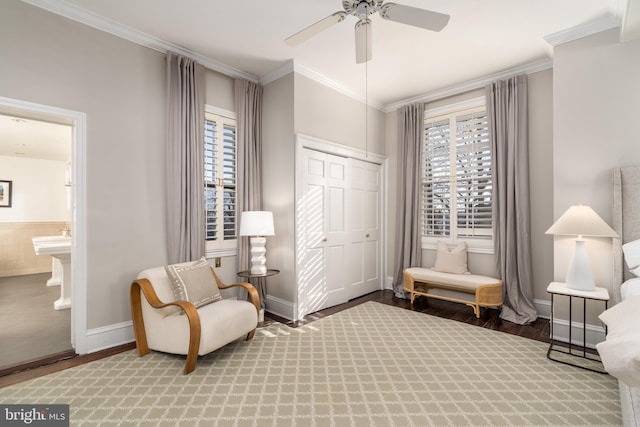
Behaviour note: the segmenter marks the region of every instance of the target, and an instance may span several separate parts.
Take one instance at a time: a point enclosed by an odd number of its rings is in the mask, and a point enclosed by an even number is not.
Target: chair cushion
[[[197,308],[201,307],[207,304],[222,300],[222,296],[211,271],[211,267],[203,256],[199,261],[169,265],[165,266],[166,272],[170,280],[173,292],[176,300],[182,300],[191,302]]]
[[[439,272],[457,274],[470,274],[467,265],[467,246],[466,242],[462,242],[450,251],[445,243],[438,241],[435,263],[432,269]]]
[[[240,338],[256,328],[258,320],[257,310],[253,304],[243,300],[224,299],[198,309],[202,329],[199,351],[199,355],[204,355],[225,345],[230,342]],[[145,320],[145,325],[149,347],[154,350],[176,354],[186,354],[189,342],[188,321],[186,316],[174,313],[151,325]]]

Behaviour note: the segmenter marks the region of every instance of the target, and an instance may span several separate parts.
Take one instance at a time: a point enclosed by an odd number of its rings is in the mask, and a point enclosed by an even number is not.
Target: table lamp
[[[571,206],[546,232],[546,234],[559,235],[570,235],[577,236],[575,243],[575,249],[569,267],[566,278],[566,282],[567,288],[584,291],[595,291],[595,282],[588,258],[583,236],[600,237],[617,237],[616,232],[591,208],[587,206],[579,205],[577,206]]]
[[[239,236],[250,236],[251,270],[251,274],[264,274],[267,272],[266,261],[266,236],[274,236],[274,225],[272,212],[264,211],[244,211],[241,216],[240,229]]]

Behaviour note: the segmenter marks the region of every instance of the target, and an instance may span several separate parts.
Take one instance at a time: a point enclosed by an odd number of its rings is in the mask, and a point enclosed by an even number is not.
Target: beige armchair
[[[247,290],[251,301],[224,299],[197,307],[193,303],[185,300],[176,300],[174,286],[170,277],[164,267],[153,268],[141,272],[130,288],[130,296],[134,331],[138,353],[141,357],[149,353],[149,349],[167,353],[187,355],[184,373],[188,374],[195,369],[198,356],[207,354],[247,334],[246,340],[253,338],[258,321],[258,312],[260,308],[259,296],[255,288],[247,283],[239,283],[227,286],[222,283],[213,269],[208,266],[219,289],[226,289],[234,287],[241,287]]]

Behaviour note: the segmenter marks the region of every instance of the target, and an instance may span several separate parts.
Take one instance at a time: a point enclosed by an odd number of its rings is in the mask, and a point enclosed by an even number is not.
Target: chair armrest
[[[132,284],[132,292],[135,284],[140,290],[144,294],[145,298],[152,307],[157,309],[164,308],[171,306],[176,306],[182,309],[189,317],[189,313],[197,316],[197,310],[193,304],[189,301],[181,300],[165,303],[160,300],[148,279],[143,278],[135,280]]]
[[[185,368],[185,374],[191,372],[195,367],[196,362],[199,349],[201,334],[201,324],[199,315],[196,308],[191,302],[182,300],[165,303],[160,300],[153,287],[148,279],[143,278],[133,281],[130,290],[130,296],[135,339],[139,355],[142,356],[148,354],[149,350],[144,325],[144,321],[142,313],[141,296],[142,293],[151,307],[158,309],[173,306],[177,306],[183,310],[188,319],[190,332],[189,346]]]
[[[241,287],[247,290],[250,299],[253,304],[258,312],[260,311],[261,307],[260,298],[256,289],[254,286],[248,283],[244,282],[237,283],[229,285],[225,285],[220,282],[219,281],[218,286],[221,289],[226,289],[234,287]]]

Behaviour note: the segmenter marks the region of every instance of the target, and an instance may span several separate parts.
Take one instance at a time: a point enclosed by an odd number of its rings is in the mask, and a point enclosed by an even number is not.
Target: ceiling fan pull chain
[[[368,62],[370,61],[365,61],[365,158],[368,158]],[[367,37],[366,46],[366,51],[368,51],[368,39]]]

